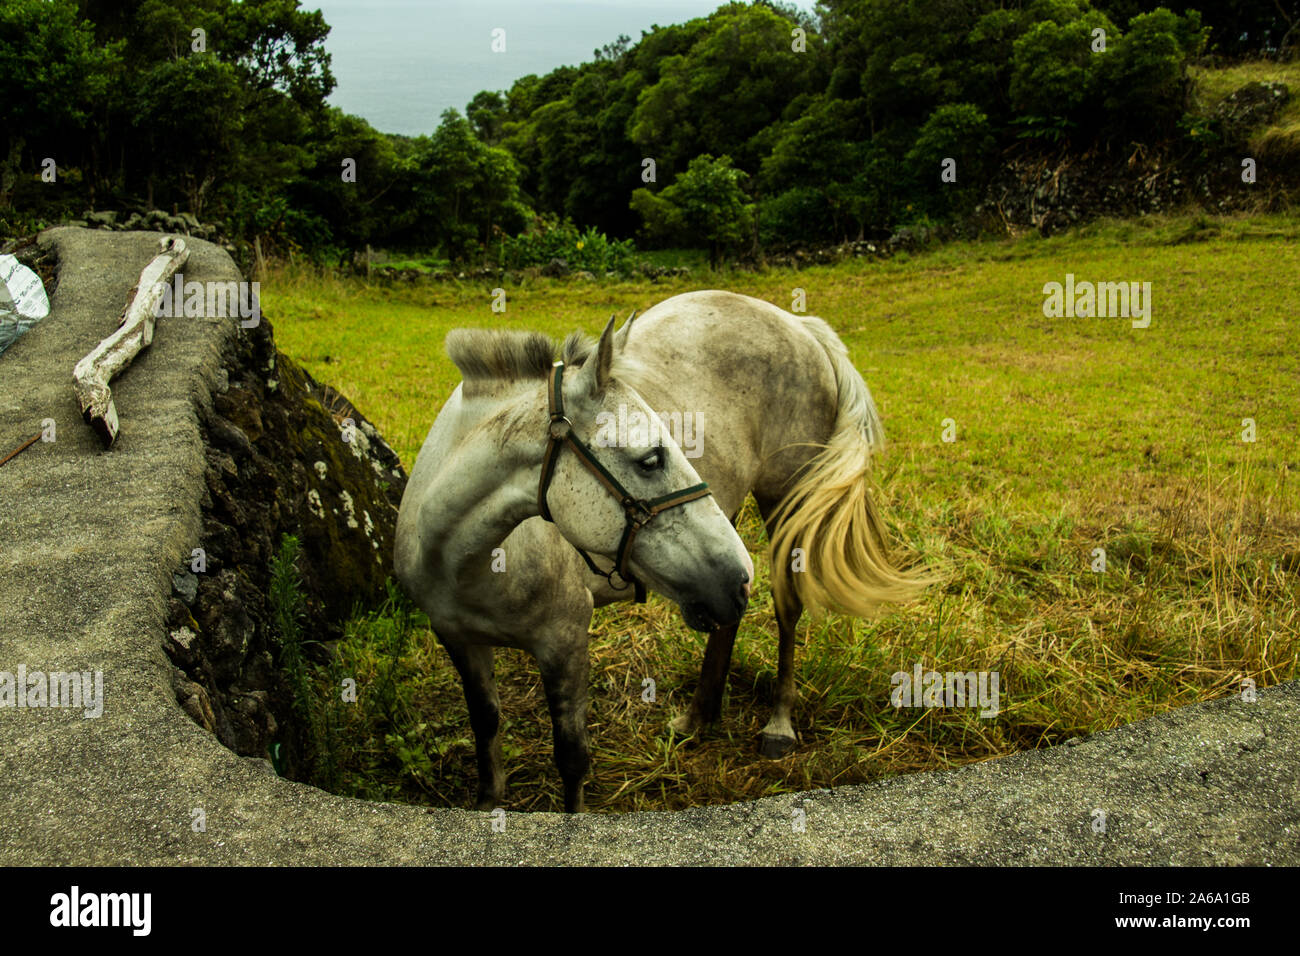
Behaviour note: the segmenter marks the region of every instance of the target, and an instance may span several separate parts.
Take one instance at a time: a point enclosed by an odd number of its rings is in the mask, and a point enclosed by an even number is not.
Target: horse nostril
[[[740,584],[735,593],[735,603],[738,611],[742,613],[747,606],[751,592],[751,582],[747,579]]]

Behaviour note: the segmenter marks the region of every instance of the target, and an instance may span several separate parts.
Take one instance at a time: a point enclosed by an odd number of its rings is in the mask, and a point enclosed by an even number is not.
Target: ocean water
[[[653,25],[674,24],[709,14],[722,0],[303,0],[304,9],[320,8],[332,30],[326,42],[337,84],[329,103],[364,118],[381,131],[411,135],[427,134],[437,127],[443,109],[455,108],[461,111],[478,91],[508,89],[516,78],[532,73],[542,75],[560,65],[575,65],[593,59],[593,51],[625,34],[636,40]],[[492,52],[492,30],[505,29],[505,53]],[[814,0],[802,0],[795,5],[812,10]]]

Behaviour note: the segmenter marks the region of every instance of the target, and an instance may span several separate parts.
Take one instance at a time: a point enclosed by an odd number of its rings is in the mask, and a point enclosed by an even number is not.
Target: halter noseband
[[[608,471],[600,464],[589,447],[573,434],[573,423],[565,416],[562,393],[563,362],[556,362],[550,371],[548,381],[549,439],[543,462],[538,494],[539,513],[545,520],[553,522],[546,498],[560,451],[567,444],[582,463],[619,502],[624,510],[626,523],[618,548],[614,566],[609,572],[602,572],[584,550],[575,547],[593,573],[605,578],[614,590],[624,590],[630,584],[634,586],[637,603],[645,603],[646,595],[644,584],[630,575],[627,567],[633,542],[637,533],[661,512],[711,494],[705,482],[653,499],[636,498]],[[615,573],[624,582],[620,585],[613,583]]]

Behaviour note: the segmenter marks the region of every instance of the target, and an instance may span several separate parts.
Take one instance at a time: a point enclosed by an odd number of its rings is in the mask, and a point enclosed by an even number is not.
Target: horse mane
[[[595,350],[595,340],[582,332],[571,332],[560,345],[541,333],[499,329],[454,329],[447,334],[445,345],[448,354],[463,376],[466,394],[492,389],[498,385],[546,378],[556,358],[572,369],[580,368]],[[616,349],[611,375],[640,392],[653,385],[662,387],[661,376],[638,361]]]
[[[461,372],[467,385],[480,382],[486,384],[546,378],[556,358],[560,356],[566,365],[580,366],[591,353],[594,346],[591,340],[580,332],[571,333],[559,348],[550,338],[535,332],[495,329],[455,329],[448,333],[445,344],[448,355]]]
[[[571,332],[560,345],[541,333],[500,329],[454,329],[447,334],[445,344],[447,353],[462,374],[465,397],[486,394],[509,384],[546,379],[556,358],[575,371],[593,354],[597,344],[595,339],[579,331]],[[662,370],[615,346],[610,377],[642,395],[662,393],[668,389],[669,381]]]

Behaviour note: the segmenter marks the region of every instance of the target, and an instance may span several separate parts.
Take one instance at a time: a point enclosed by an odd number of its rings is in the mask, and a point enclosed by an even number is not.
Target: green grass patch
[[[429,274],[450,269],[451,265],[448,259],[435,257],[419,257],[372,263],[372,270],[380,272],[397,272],[410,271],[422,274]]]
[[[694,270],[707,270],[709,263],[709,258],[706,250],[691,249],[663,249],[661,250],[638,251],[638,258],[654,266],[665,268],[678,268],[685,267]]]
[[[283,350],[352,399],[391,441],[409,470],[431,421],[460,378],[441,347],[451,327],[503,325],[561,337],[577,327],[595,334],[612,312],[623,316],[682,291],[718,286],[790,307],[795,288],[840,334],[880,405],[891,446],[878,465],[882,494],[900,539],[946,575],[921,601],[868,622],[831,615],[803,618],[798,652],[800,749],[779,762],[759,758],[754,742],[770,711],[777,652],[761,526],[749,507],[739,526],[759,568],[755,594],[738,639],[722,723],[700,739],[674,744],[665,729],[693,692],[704,643],[665,601],[603,609],[593,621],[590,808],[619,811],[718,803],[962,764],[1100,731],[1183,704],[1238,693],[1246,676],[1265,686],[1296,677],[1300,627],[1300,337],[1294,304],[1300,291],[1300,220],[1295,216],[1224,218],[1193,215],[1096,222],[1061,236],[950,245],[900,261],[860,261],[794,271],[707,273],[656,283],[529,280],[507,289],[507,312],[495,314],[487,285],[416,283],[398,288],[293,269],[265,276],[261,300]],[[322,700],[352,675],[361,693],[338,740],[340,792],[438,806],[468,806],[474,779],[472,738],[458,677],[419,614],[392,609],[354,622],[338,650],[338,669],[316,676]],[[498,652],[510,805],[521,810],[563,808],[536,663],[516,651]],[[1003,712],[990,721],[969,710],[898,710],[889,705],[890,674],[920,663],[935,670],[998,670]],[[1152,282],[1151,327],[1135,330],[1127,319],[1048,319],[1042,314],[1043,285],[1070,273],[1080,280]],[[645,676],[658,684],[655,704],[640,699]],[[1106,571],[1091,570],[1098,548],[1106,549]],[[1256,442],[1241,440],[1247,417],[1255,422]],[[957,441],[942,440],[951,418]]]

